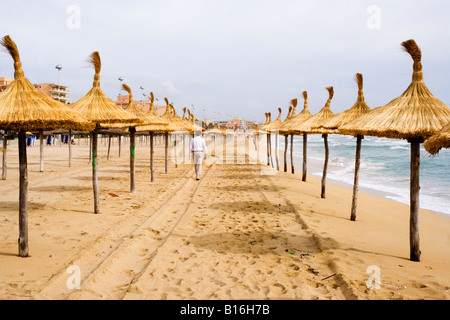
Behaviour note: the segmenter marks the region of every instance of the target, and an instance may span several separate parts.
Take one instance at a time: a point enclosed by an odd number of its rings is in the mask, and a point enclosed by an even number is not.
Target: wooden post
[[[271,139],[271,134],[269,134],[269,155],[270,163],[273,169],[273,166],[274,168],[272,154]]]
[[[303,133],[303,166],[302,171],[303,169],[302,176],[302,181],[306,181],[307,175],[307,133]]]
[[[267,151],[266,149],[267,157],[267,164],[269,167],[270,163],[270,158],[269,149],[270,151],[269,146],[269,134],[267,131],[266,136],[266,141],[267,149],[266,147]]]
[[[119,152],[118,156],[120,159],[121,155],[121,150],[122,136],[120,133],[118,136],[119,141],[118,139]]]
[[[69,167],[71,167],[72,157],[72,137],[71,139],[72,134],[72,130],[70,128],[69,131]]]
[[[136,193],[135,182],[135,145],[136,129],[135,127],[131,127],[129,128],[130,136],[130,193]]]
[[[44,151],[43,134],[43,130],[39,130],[40,149],[40,172],[44,172],[44,163],[43,159],[44,155]]]
[[[295,173],[294,164],[293,150],[294,142],[294,136],[295,135],[291,134],[291,141],[290,150],[291,166],[291,173],[293,174]]]
[[[285,139],[285,143],[284,156],[284,172],[287,172],[287,157],[288,141],[288,135],[286,134],[284,135]]]
[[[278,141],[279,138],[278,131],[276,131],[275,136],[275,153],[276,167],[278,171],[279,169],[279,158]]]
[[[7,135],[6,131],[4,131],[3,138],[2,164],[2,180],[6,180],[7,172],[7,145],[8,143],[7,139]]]
[[[154,140],[153,136],[153,132],[150,132],[150,166],[151,178],[151,182],[155,181],[154,180],[154,176],[153,159],[154,151],[153,140]]]
[[[27,200],[28,182],[27,167],[26,130],[20,130],[18,135],[19,151],[19,230],[18,249],[20,257],[28,257],[28,221]]]
[[[183,164],[187,163],[186,162],[185,159],[185,155],[186,151],[185,153],[186,146],[185,142],[186,134],[182,134],[183,144],[182,146],[183,150]]]
[[[91,134],[89,136],[89,163],[91,163],[92,157],[92,137],[93,133],[91,131]]]
[[[419,242],[420,242],[419,231],[419,193],[420,187],[419,183],[420,163],[420,143],[424,141],[419,138],[414,139],[410,139],[409,141],[411,145],[411,161],[410,190],[410,259],[413,261],[420,261],[420,256],[421,254]]]
[[[167,175],[168,171],[168,142],[169,136],[167,130],[164,135],[165,137],[165,142],[164,140],[165,146],[165,172]]]
[[[91,133],[92,143],[92,178],[93,182],[94,204],[94,213],[97,214],[99,213],[99,193],[98,182],[97,161],[97,148],[98,136],[97,129],[96,129]]]
[[[324,163],[323,174],[321,182],[321,198],[325,198],[326,177],[327,172],[327,168],[329,155],[328,140],[327,141],[328,134],[323,134],[322,137],[324,139],[325,153],[325,159]]]
[[[175,168],[177,168],[177,138],[175,134],[174,136],[174,156]]]
[[[110,153],[111,143],[111,134],[109,134],[108,137],[108,146],[107,157],[108,162],[109,160]]]
[[[352,199],[351,216],[351,221],[355,221],[356,219],[356,212],[358,193],[359,175],[360,163],[361,141],[364,137],[361,135],[357,135],[356,153],[355,158],[355,167],[354,176],[353,195]]]

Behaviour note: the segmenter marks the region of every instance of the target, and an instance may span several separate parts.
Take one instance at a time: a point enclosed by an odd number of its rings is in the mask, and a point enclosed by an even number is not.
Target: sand
[[[17,257],[18,219],[18,158],[16,141],[9,144],[7,180],[1,181],[2,193],[0,200],[0,299],[206,299],[211,300],[234,299],[376,300],[395,299],[449,299],[450,276],[450,218],[424,210],[420,211],[421,262],[409,261],[409,206],[367,193],[359,193],[357,221],[350,221],[351,189],[328,182],[326,199],[320,199],[320,179],[309,174],[307,182],[301,182],[299,174],[278,172],[262,164],[224,164],[217,158],[209,158],[203,167],[202,179],[196,182],[192,164],[170,162],[168,175],[164,173],[164,152],[162,143],[157,143],[155,153],[155,182],[150,182],[148,142],[136,142],[137,194],[129,194],[129,144],[124,142],[120,159],[116,140],[112,146],[110,160],[106,160],[106,140],[99,139],[99,158],[100,214],[93,214],[92,186],[88,143],[83,139],[73,149],[72,167],[68,167],[68,145],[46,146],[44,172],[39,172],[39,146],[28,148],[29,198],[29,258]],[[80,289],[74,286],[77,274],[80,279]],[[179,152],[178,162],[184,158]]]

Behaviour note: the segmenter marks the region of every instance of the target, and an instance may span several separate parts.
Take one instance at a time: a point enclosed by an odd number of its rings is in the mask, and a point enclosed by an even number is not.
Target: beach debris
[[[108,193],[111,197],[118,197],[120,196],[114,193],[110,193],[112,192]]]
[[[332,277],[336,276],[338,274],[335,273],[331,275],[321,279],[321,281],[323,281]]]

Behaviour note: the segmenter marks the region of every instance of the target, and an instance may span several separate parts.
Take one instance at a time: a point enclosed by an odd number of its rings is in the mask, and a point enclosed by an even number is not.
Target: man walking
[[[194,164],[196,176],[196,180],[200,180],[202,165],[203,156],[206,160],[207,150],[205,140],[203,139],[201,131],[196,131],[195,134],[195,138],[192,139],[190,148],[192,153],[193,153],[194,159]]]

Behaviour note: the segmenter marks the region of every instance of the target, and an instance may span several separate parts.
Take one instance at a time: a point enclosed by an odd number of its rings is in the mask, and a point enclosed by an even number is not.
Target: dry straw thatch
[[[450,148],[450,122],[445,126],[438,132],[429,138],[424,142],[424,147],[430,154],[435,155],[439,152],[441,148]]]
[[[154,109],[154,102],[155,100],[153,92],[150,92],[150,106],[149,110],[147,114],[153,119],[158,119],[156,120],[158,121],[154,123],[159,123],[159,121],[161,121],[165,124],[153,124],[142,126],[137,126],[136,129],[137,132],[152,132],[161,133],[167,131],[169,127],[167,120],[163,119],[161,116],[157,115]]]
[[[214,123],[214,127],[211,129],[206,130],[206,134],[209,134],[214,135],[218,134],[222,135],[224,133],[218,128],[218,124],[216,123]]]
[[[123,127],[127,127],[133,124],[139,124],[143,121],[125,111],[113,101],[104,94],[100,87],[100,81],[101,61],[99,53],[96,51],[91,54],[90,61],[95,70],[93,86],[87,94],[76,102],[70,105],[72,109],[77,111],[90,121],[94,122],[103,127],[107,127],[112,124],[116,124],[115,128],[119,124],[123,124]]]
[[[269,123],[265,128],[265,130],[270,131],[277,131],[279,126],[282,124],[281,116],[282,112],[282,109],[280,108],[278,108],[278,112],[279,112],[277,117],[274,121]]]
[[[298,128],[307,120],[312,117],[312,115],[309,110],[308,107],[307,91],[303,91],[304,105],[303,110],[297,115],[295,114],[296,110],[297,103],[297,99],[291,101],[294,107],[293,110],[291,119],[285,124],[280,128],[280,131],[286,131],[292,134],[297,134],[299,133]]]
[[[363,92],[363,78],[362,74],[358,73],[356,75],[356,80],[358,87],[358,95],[356,103],[349,109],[332,117],[322,125],[318,127],[331,130],[338,130],[342,126],[362,116],[363,115],[369,113],[370,109],[365,102]]]
[[[11,130],[41,130],[64,129],[69,129],[90,130],[94,125],[80,114],[72,110],[60,102],[53,99],[36,89],[32,83],[26,78],[23,71],[18,49],[15,43],[8,35],[1,39],[1,45],[6,48],[14,61],[15,74],[15,78],[0,96],[0,128]]]
[[[141,108],[139,108],[135,102],[131,89],[127,84],[122,84],[122,88],[128,93],[129,97],[129,104],[124,110],[129,113],[136,118],[141,119],[143,123],[141,124],[144,126],[153,125],[157,125],[162,126],[167,125],[167,121],[156,115],[148,112],[144,112]],[[135,125],[134,123],[131,125]]]
[[[430,92],[423,80],[423,76],[421,58],[421,51],[414,40],[409,40],[402,43],[405,51],[409,53],[414,61],[412,82],[403,94],[399,97],[393,100],[384,106],[379,107],[340,128],[340,132],[348,134],[357,134],[399,139],[424,138],[431,136],[450,121],[450,109]]]
[[[331,101],[334,95],[334,90],[332,86],[326,88],[329,94],[329,97],[324,107],[316,114],[312,116],[308,119],[301,123],[296,127],[294,129],[295,131],[305,133],[332,133],[328,130],[318,128],[322,125],[334,115],[330,108]]]

